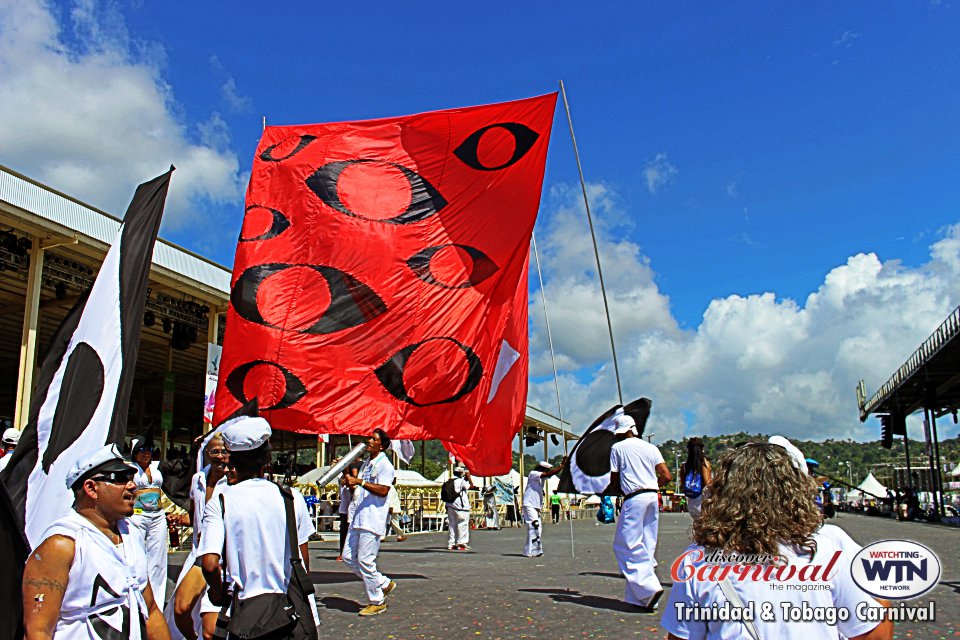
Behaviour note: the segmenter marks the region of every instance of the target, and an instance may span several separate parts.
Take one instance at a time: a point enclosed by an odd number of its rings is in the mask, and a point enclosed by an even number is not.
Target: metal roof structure
[[[858,403],[860,419],[864,421],[872,414],[895,414],[908,415],[925,407],[933,409],[938,417],[960,407],[960,307],[957,307],[941,324],[875,393],[867,400],[862,380],[857,388]]]

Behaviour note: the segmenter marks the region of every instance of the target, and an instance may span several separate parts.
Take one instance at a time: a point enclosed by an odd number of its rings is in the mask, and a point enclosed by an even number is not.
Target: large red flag
[[[522,386],[510,382],[492,398],[506,391],[526,397],[526,305],[515,306],[519,288],[525,301],[529,241],[538,208],[556,93],[520,101],[371,121],[267,128],[258,147],[247,195],[246,213],[234,265],[215,421],[257,396],[262,412],[278,429],[324,433],[364,433],[381,426],[394,438],[434,438],[475,448],[487,441],[485,412],[509,322],[521,323],[524,345],[513,345],[519,356],[506,375],[524,372]]]

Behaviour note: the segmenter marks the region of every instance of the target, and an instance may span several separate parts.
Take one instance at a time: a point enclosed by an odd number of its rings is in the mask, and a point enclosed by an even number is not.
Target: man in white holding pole
[[[470,507],[468,491],[472,486],[469,472],[466,468],[458,466],[454,470],[454,477],[452,481],[453,492],[455,496],[454,500],[446,503],[449,533],[448,550],[465,551],[470,550],[469,541]]]
[[[390,439],[384,431],[376,429],[367,442],[368,459],[363,464],[357,477],[346,475],[347,484],[356,488],[354,498],[355,509],[342,553],[343,562],[363,580],[369,604],[359,612],[359,616],[374,616],[386,611],[385,596],[396,588],[396,583],[379,572],[376,563],[382,537],[386,534],[388,512],[387,495],[395,477],[395,469],[384,452],[390,445]]]
[[[663,592],[654,570],[659,516],[658,495],[659,487],[671,481],[671,475],[658,448],[640,437],[634,419],[627,415],[619,415],[614,418],[615,423],[614,434],[624,438],[612,446],[610,457],[611,485],[622,493],[623,501],[613,545],[620,570],[627,580],[624,601],[653,613]]]

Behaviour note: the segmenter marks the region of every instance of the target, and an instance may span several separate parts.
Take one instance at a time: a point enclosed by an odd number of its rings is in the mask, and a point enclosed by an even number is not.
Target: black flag
[[[642,436],[653,403],[648,398],[639,398],[624,406],[615,405],[599,416],[587,429],[573,448],[559,478],[558,491],[564,493],[573,493],[607,495],[617,495],[618,491],[610,487],[610,451],[617,438],[613,433],[615,417],[621,413],[633,418],[637,427],[637,433]]]
[[[28,423],[9,464],[0,476],[29,544],[34,547],[49,524],[67,513],[74,499],[65,482],[66,474],[77,458],[107,443],[122,444],[126,432],[128,407],[139,344],[150,266],[173,166],[170,171],[138,187],[124,217],[124,221],[89,291],[72,308],[55,334],[38,377]]]

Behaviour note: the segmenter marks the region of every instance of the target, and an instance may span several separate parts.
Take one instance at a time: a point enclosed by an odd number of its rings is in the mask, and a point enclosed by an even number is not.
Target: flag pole
[[[607,321],[613,359],[619,404],[623,405],[623,398],[617,358],[609,309],[595,232],[591,214],[581,162],[575,137],[571,115],[563,81],[559,80],[559,84],[570,132],[584,200],[585,208],[592,239],[601,290]]]
[[[555,386],[558,408],[558,412],[565,459],[568,454],[568,449],[563,426],[562,407],[559,388],[558,374],[548,314],[544,281],[543,280],[540,260],[534,233],[531,236],[533,246],[540,288],[541,297],[545,319],[546,329],[554,374]],[[569,519],[571,550],[571,557],[575,557],[574,536],[572,518]],[[546,440],[546,432],[544,436]]]

